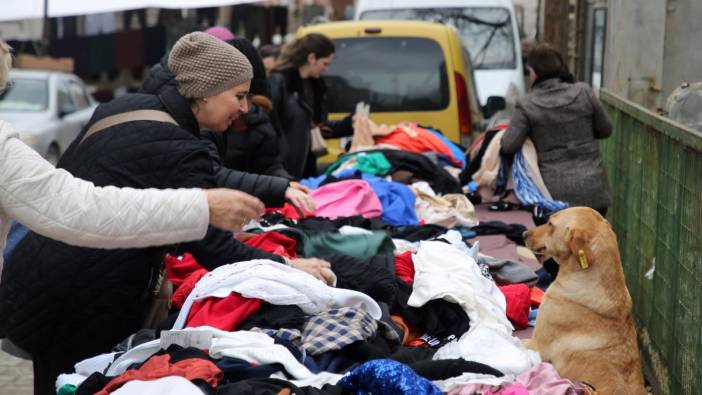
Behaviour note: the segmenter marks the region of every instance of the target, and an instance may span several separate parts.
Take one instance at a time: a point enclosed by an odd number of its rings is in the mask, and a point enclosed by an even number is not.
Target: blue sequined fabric
[[[368,361],[352,371],[336,384],[347,390],[355,390],[357,395],[381,394],[386,395],[413,395],[418,394],[441,395],[442,393],[437,386],[430,381],[418,375],[408,366],[392,360],[384,359]]]

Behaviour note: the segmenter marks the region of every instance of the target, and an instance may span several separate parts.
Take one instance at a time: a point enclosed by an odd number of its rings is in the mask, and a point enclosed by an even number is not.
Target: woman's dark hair
[[[280,54],[280,47],[272,44],[267,44],[260,47],[259,51],[261,58],[272,57],[277,59]]]
[[[291,68],[298,68],[305,64],[310,53],[313,53],[317,59],[327,57],[335,53],[335,48],[334,43],[324,35],[315,33],[311,33],[300,39],[292,43],[287,45],[283,48],[274,68],[274,70],[279,70]]]
[[[247,39],[242,37],[241,37],[237,37],[226,42],[240,51],[249,61],[252,67],[253,73],[253,78],[251,81],[250,93],[254,95],[260,95],[269,96],[266,80],[265,69],[262,59],[254,45]]]
[[[567,66],[564,61],[561,54],[554,48],[547,44],[539,44],[529,52],[527,59],[527,63],[534,71],[538,77],[553,76],[557,76],[564,71],[567,71]]]

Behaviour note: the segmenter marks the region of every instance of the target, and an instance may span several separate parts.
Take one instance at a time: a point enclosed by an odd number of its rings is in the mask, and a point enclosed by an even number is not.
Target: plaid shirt
[[[294,329],[281,329],[277,330],[254,328],[252,330],[263,332],[270,336],[291,342],[307,354],[316,356],[332,350],[338,350],[355,342],[370,339],[378,334],[392,341],[399,342],[399,336],[392,327],[381,321],[375,321],[368,312],[350,307],[331,310],[309,318],[302,331]]]

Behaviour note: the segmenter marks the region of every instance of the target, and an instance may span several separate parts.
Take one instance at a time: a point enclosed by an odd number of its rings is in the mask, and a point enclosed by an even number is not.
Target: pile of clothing
[[[481,135],[474,141],[467,153],[470,163],[461,172],[459,176],[460,181],[464,184],[470,183],[474,190],[479,194],[482,202],[506,201],[528,207],[536,207],[547,213],[553,213],[568,207],[567,203],[553,199],[544,183],[539,170],[537,153],[533,143],[528,137],[520,150],[514,156],[508,157],[501,155],[501,138],[509,125],[502,123]]]
[[[382,149],[360,150],[344,156],[321,177],[305,180],[318,206],[315,213],[303,213],[291,206],[272,209],[258,222],[251,223],[235,237],[249,245],[290,259],[312,257],[328,260],[337,279],[331,286],[304,272],[271,260],[254,260],[221,266],[209,272],[186,251],[165,258],[165,277],[173,286],[170,316],[154,329],[142,329],[107,352],[75,364],[75,373],[61,375],[55,385],[59,394],[413,394],[591,394],[588,386],[560,378],[551,365],[541,361],[538,353],[526,349],[512,332],[528,326],[532,307],[538,305],[541,295],[533,290],[539,276],[525,264],[484,255],[474,238],[479,235],[503,233],[518,241],[524,228],[495,221],[478,223],[473,206],[460,189],[458,179],[445,169],[443,159],[460,169],[464,164],[450,151],[434,152],[436,161],[426,152],[409,152],[403,136],[436,136],[423,127],[413,134],[398,129],[384,135]],[[417,150],[441,150],[433,138]]]

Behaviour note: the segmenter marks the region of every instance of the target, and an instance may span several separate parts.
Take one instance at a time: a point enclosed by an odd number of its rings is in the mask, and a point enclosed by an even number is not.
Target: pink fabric
[[[382,213],[382,206],[376,194],[367,182],[363,180],[346,180],[325,185],[312,192],[311,196],[313,197],[317,205],[316,216],[334,219],[338,217],[347,217],[357,215],[361,215],[367,218],[379,217]]]
[[[531,392],[521,384],[514,384],[497,392],[493,392],[489,391],[484,394],[486,395],[529,395],[535,393]]]
[[[219,26],[215,26],[205,30],[205,33],[209,34],[224,41],[227,41],[232,39],[236,37],[235,36],[230,30],[225,27]]]
[[[516,381],[521,384],[525,385],[531,395],[578,395],[580,392],[576,389],[576,385],[570,380],[561,378],[551,363],[540,363],[528,371],[521,374],[517,377]]]

